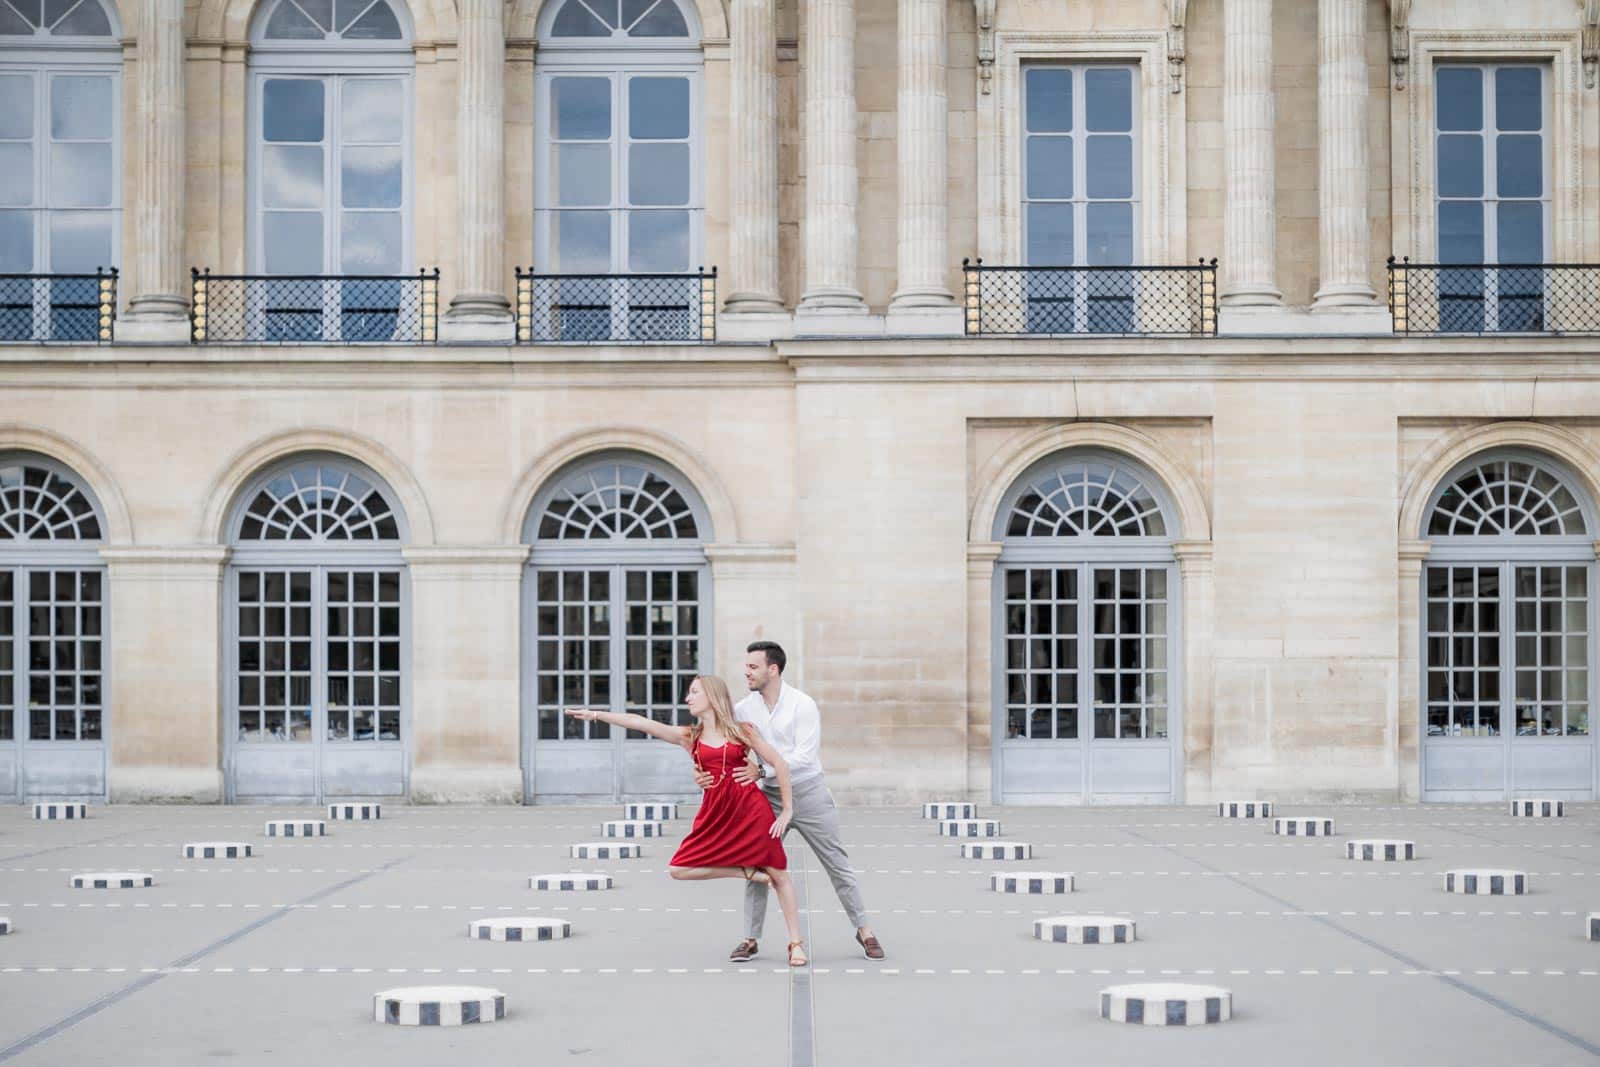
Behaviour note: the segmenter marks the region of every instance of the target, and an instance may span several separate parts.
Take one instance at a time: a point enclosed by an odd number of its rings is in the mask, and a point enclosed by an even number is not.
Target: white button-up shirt
[[[799,690],[784,683],[781,688],[777,704],[769,710],[761,692],[752,692],[735,706],[735,719],[752,724],[787,763],[792,783],[796,783],[823,775],[823,769],[820,763],[820,713],[814,700]]]

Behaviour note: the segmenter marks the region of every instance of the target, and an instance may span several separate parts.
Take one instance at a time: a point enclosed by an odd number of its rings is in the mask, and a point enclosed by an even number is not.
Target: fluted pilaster
[[[511,340],[512,316],[505,293],[504,264],[504,15],[500,0],[458,0],[457,231],[459,246],[457,290],[445,319],[446,334],[464,340]]]
[[[783,310],[779,292],[778,241],[778,132],[775,0],[734,0],[730,12],[732,158],[730,180],[733,202],[730,290],[724,306],[727,313],[779,313]]]
[[[804,87],[806,95],[805,150],[806,154],[805,287],[800,312],[848,313],[865,312],[865,304],[856,285],[858,225],[857,220],[856,112],[854,74],[855,0],[808,0],[805,11],[806,46]]]
[[[1275,168],[1272,36],[1272,0],[1225,0],[1224,113],[1226,192],[1222,302],[1231,306],[1274,306],[1282,303],[1282,294],[1275,284]]]
[[[133,81],[140,124],[135,160],[138,195],[134,204],[133,293],[126,315],[118,322],[118,340],[176,341],[186,339],[190,288],[184,267],[185,151],[185,47],[182,0],[145,0],[138,6],[137,55]]]
[[[1366,51],[1366,0],[1319,0],[1319,36],[1320,282],[1313,310],[1376,306],[1378,300],[1369,280],[1370,241],[1368,156],[1366,121],[1369,85]]]
[[[898,284],[890,309],[954,306],[953,294],[943,285],[947,264],[948,140],[946,78],[947,54],[945,0],[898,0],[899,37],[897,115],[899,213],[897,257]]]

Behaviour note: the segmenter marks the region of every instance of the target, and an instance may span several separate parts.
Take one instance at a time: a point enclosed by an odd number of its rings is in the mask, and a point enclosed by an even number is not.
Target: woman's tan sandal
[[[757,867],[740,867],[746,881],[767,885],[771,885],[771,877],[764,869]]]
[[[788,958],[790,967],[805,967],[809,961],[803,949],[804,941],[793,941],[788,943]]]

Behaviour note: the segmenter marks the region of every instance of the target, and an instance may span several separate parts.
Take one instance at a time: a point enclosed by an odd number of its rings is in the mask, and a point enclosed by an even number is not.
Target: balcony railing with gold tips
[[[0,343],[67,343],[92,344],[113,342],[115,333],[118,271],[114,268],[101,268],[92,273],[60,274],[0,274]]]
[[[412,345],[437,343],[439,272],[436,268],[411,275],[385,276],[351,275],[342,276],[222,275],[192,270],[191,338],[194,344],[367,344]]]
[[[987,266],[980,260],[963,260],[965,333],[969,335],[1034,336],[1100,335],[1212,337],[1217,333],[1217,260],[1182,266]]]
[[[1416,264],[1391,257],[1389,263],[1389,302],[1395,334],[1412,336],[1510,334],[1549,335],[1600,335],[1600,264]]]
[[[587,274],[542,274],[520,268],[516,272],[516,314],[518,342],[532,344],[618,343],[713,343],[716,339],[716,269],[686,273]]]

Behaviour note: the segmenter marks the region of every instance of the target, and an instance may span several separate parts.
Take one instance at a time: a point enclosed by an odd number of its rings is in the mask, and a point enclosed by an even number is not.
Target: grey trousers
[[[794,816],[788,830],[798,831],[817,857],[830,879],[839,900],[854,928],[867,925],[866,914],[854,872],[841,842],[837,809],[823,777],[819,775],[793,786]],[[769,889],[767,885],[749,881],[745,894],[746,937],[758,940],[764,928]],[[781,811],[781,795],[774,782],[770,787],[763,781],[762,788],[775,814]]]

